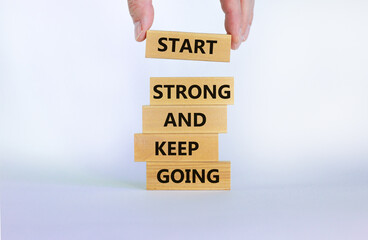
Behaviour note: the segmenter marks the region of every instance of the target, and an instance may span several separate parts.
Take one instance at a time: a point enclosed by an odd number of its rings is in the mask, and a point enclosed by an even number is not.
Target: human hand
[[[245,41],[248,37],[253,18],[254,0],[220,0],[222,8],[225,14],[225,28],[228,34],[232,34],[232,39],[231,48],[234,50],[238,49],[241,43]],[[135,39],[140,42],[146,39],[146,31],[149,30],[152,25],[154,16],[154,10],[152,4],[152,0],[128,0],[128,4],[130,13],[132,17],[135,28]]]

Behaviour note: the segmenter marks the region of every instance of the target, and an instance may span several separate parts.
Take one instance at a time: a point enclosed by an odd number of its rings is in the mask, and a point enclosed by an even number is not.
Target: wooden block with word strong
[[[225,133],[227,130],[227,105],[211,106],[204,106],[142,106],[142,112],[143,124],[142,128],[144,133]]]
[[[234,77],[150,77],[150,104],[153,105],[219,105],[234,104]]]
[[[196,60],[209,61],[228,62],[230,61],[231,39],[231,35],[221,34],[213,34],[193,33],[181,32],[159,31],[148,30],[146,37],[146,58],[158,58],[173,59]]]
[[[218,134],[134,134],[134,158],[136,162],[149,161],[179,161],[183,160],[190,161],[218,161]]]
[[[230,190],[231,181],[230,174],[230,162],[222,161],[216,162],[147,162],[146,165],[147,182],[146,186],[147,190]]]

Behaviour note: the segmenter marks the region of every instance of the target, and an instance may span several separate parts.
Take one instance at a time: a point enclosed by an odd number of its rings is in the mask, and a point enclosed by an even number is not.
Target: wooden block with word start
[[[149,161],[179,161],[183,160],[190,161],[218,161],[218,134],[134,134],[134,158],[136,162]]]
[[[227,105],[220,105],[218,106],[142,106],[142,113],[143,133],[225,133],[227,130]]]
[[[234,104],[234,77],[150,77],[150,104],[153,105],[219,105]]]
[[[147,162],[146,165],[147,182],[146,186],[147,190],[230,190],[231,181],[230,180],[230,162],[222,161],[217,162]]]
[[[157,31],[149,30],[146,36],[146,58],[158,58],[173,59],[196,60],[209,61],[228,62],[230,61],[231,39],[231,35],[221,34],[186,33],[186,32]]]

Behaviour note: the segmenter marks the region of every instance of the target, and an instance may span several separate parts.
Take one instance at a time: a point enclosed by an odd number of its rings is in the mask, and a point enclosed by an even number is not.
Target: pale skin
[[[248,37],[253,18],[254,0],[220,0],[222,8],[225,14],[225,28],[228,34],[232,35],[232,39],[231,48],[234,50],[238,49],[242,42],[246,41]],[[152,3],[152,0],[128,0],[128,3],[130,14],[132,17],[135,28],[135,39],[139,42],[144,41],[146,37],[146,33],[152,25],[154,17],[154,11]]]

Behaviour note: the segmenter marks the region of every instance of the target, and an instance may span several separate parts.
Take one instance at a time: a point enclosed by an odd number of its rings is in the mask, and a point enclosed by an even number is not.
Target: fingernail
[[[241,40],[242,33],[241,35],[242,32],[240,27],[239,31],[238,40],[238,41],[234,43],[234,48],[235,50],[239,48],[242,41]]]
[[[251,26],[248,24],[244,33],[242,37],[242,42],[246,41],[248,37],[250,29]]]
[[[241,41],[236,42],[238,43],[234,43],[234,50],[236,50],[240,47]]]
[[[134,23],[135,29],[135,39],[138,40],[138,39],[142,33],[143,32],[142,29],[141,22],[139,21]]]

